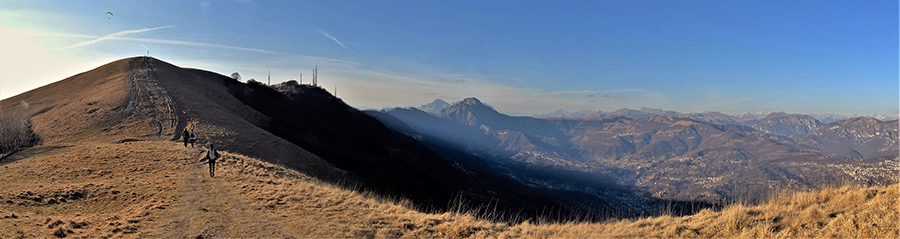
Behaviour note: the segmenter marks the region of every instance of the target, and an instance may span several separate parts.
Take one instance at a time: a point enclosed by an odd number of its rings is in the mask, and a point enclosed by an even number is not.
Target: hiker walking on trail
[[[188,133],[187,129],[184,129],[182,133],[182,137],[184,142],[184,146],[186,149],[189,139],[189,131]]]
[[[191,130],[189,136],[190,143],[192,148],[194,148],[194,144],[196,140],[196,136],[194,132],[192,131],[194,130]]]
[[[213,144],[209,144],[209,149],[205,158],[203,159],[208,160],[210,176],[211,178],[214,177],[215,163],[217,159],[221,157],[221,156],[217,151],[216,153],[215,147]]]

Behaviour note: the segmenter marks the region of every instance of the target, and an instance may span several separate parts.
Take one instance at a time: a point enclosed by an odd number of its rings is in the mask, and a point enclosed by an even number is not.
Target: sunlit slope
[[[63,142],[101,141],[107,142],[119,140],[127,137],[143,139],[151,134],[150,124],[141,122],[137,116],[130,113],[127,109],[129,97],[129,70],[132,59],[122,59],[56,82],[0,101],[0,110],[5,114],[19,114],[32,120],[34,131],[48,144]]]
[[[119,60],[94,69],[1,101],[3,113],[19,113],[34,123],[34,130],[43,140],[45,145],[67,144],[85,142],[102,142],[109,143],[151,140],[179,140],[183,128],[193,129],[198,135],[198,143],[203,145],[214,143],[222,148],[249,155],[271,162],[287,165],[296,170],[330,180],[346,180],[329,163],[299,147],[272,135],[257,125],[267,125],[268,118],[232,97],[227,91],[229,84],[238,83],[220,74],[199,70],[181,68],[153,58],[145,57],[136,57]]]

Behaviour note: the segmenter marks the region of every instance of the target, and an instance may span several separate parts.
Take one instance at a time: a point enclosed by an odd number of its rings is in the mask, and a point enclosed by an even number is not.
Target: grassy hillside
[[[603,223],[506,223],[476,218],[461,208],[450,212],[426,213],[411,209],[407,200],[362,193],[320,181],[292,170],[241,155],[223,152],[224,158],[218,166],[217,177],[209,179],[205,165],[196,160],[202,156],[202,149],[185,148],[175,142],[141,141],[112,144],[49,145],[27,149],[0,162],[0,237],[150,237],[354,237],[446,237],[451,238],[562,237],[566,238],[605,237],[898,237],[900,185],[866,188],[842,187],[778,197],[763,205],[753,206],[736,204],[717,212],[708,210],[686,217],[659,217],[610,221]]]
[[[517,215],[494,213],[511,198],[489,197],[490,204],[480,207],[447,205],[448,211],[419,210],[413,200],[368,192],[346,171],[338,169],[324,159],[265,130],[275,120],[231,96],[238,82],[210,72],[183,69],[145,56],[117,61],[70,78],[0,101],[3,116],[17,115],[32,122],[30,129],[45,143],[0,159],[0,238],[36,237],[177,238],[283,238],[287,237],[342,238],[404,237],[411,238],[494,238],[517,237],[533,238],[664,237],[898,237],[898,185],[868,188],[845,187],[778,197],[758,206],[736,204],[719,211],[706,210],[691,216],[612,220],[600,223],[527,221]],[[221,147],[224,158],[219,161],[216,178],[209,178],[205,164],[199,161],[208,142]],[[201,140],[197,148],[188,148],[176,141],[183,128],[197,129]],[[459,194],[482,189],[495,196],[509,190],[533,197],[533,192],[500,184],[493,189],[477,185]],[[362,151],[359,145],[340,148],[354,151],[361,160],[373,160],[375,154]],[[873,174],[882,177],[897,177],[892,164],[879,164],[880,168],[890,172]],[[301,134],[316,137],[340,134],[309,131]],[[418,172],[446,172],[448,167],[432,169],[412,168]],[[475,177],[468,173],[465,177],[434,176],[449,181]],[[428,157],[414,154],[406,159],[418,160]],[[567,218],[551,213],[542,214],[549,218]],[[427,182],[411,190],[435,185]],[[326,127],[341,128],[354,122]],[[23,128],[24,123],[7,124]],[[398,161],[384,161],[389,167]],[[310,109],[319,104],[299,106]],[[478,203],[459,203],[455,205],[474,205]],[[358,170],[376,170],[368,166]]]

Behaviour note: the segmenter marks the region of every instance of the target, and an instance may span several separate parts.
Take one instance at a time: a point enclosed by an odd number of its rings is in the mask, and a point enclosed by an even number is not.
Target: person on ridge
[[[212,178],[214,177],[215,163],[217,159],[221,157],[221,156],[217,151],[216,153],[215,147],[212,143],[211,145],[210,143],[208,152],[205,158],[203,159],[208,160],[210,176]]]
[[[184,146],[186,149],[189,139],[189,132],[186,130],[188,129],[184,129],[182,133],[183,143],[184,141]]]
[[[192,148],[194,147],[194,144],[196,140],[196,136],[194,132],[192,131],[194,130],[191,130],[189,136],[190,143]]]

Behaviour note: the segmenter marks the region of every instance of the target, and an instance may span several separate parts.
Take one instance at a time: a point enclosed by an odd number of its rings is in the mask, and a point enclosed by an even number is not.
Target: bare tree
[[[241,77],[239,73],[237,72],[235,72],[231,74],[231,78],[235,80],[240,81],[241,79]]]

